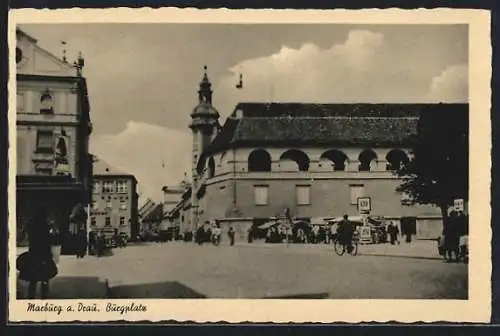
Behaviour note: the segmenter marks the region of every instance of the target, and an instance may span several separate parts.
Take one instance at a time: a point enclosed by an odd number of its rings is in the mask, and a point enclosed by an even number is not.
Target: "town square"
[[[16,26],[16,71],[16,294],[18,299],[125,299],[129,298],[186,299],[469,299],[469,166],[468,31],[466,25],[431,26],[421,25],[312,25],[303,27],[208,25],[62,25],[30,24]],[[106,38],[118,41],[110,47]],[[273,37],[267,40],[259,39],[265,34]]]

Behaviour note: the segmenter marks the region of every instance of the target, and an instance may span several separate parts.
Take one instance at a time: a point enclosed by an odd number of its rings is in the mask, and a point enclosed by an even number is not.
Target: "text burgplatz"
[[[85,303],[80,303],[65,305],[61,305],[45,302],[43,303],[28,303],[27,308],[27,312],[38,312],[43,313],[52,312],[58,315],[64,312],[68,313],[81,312],[101,312],[102,310],[97,303],[91,303],[83,304]],[[105,304],[104,312],[118,312],[123,315],[130,312],[146,312],[147,310],[146,306],[142,304],[131,303],[125,304],[118,304],[109,302]]]

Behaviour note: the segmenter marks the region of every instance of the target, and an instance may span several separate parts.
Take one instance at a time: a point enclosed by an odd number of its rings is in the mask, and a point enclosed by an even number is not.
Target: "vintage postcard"
[[[349,11],[145,9],[14,10],[9,13],[10,78],[9,85],[9,209],[9,321],[14,322],[102,321],[290,322],[488,322],[491,314],[490,105],[491,53],[489,12],[473,10],[365,10]]]

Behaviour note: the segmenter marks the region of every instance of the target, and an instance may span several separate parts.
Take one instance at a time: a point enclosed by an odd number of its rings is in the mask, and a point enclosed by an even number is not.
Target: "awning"
[[[277,221],[271,221],[267,222],[257,227],[260,229],[267,229],[273,226],[275,226],[281,224]]]
[[[383,218],[381,217],[368,216],[366,221],[370,224],[375,225],[382,225],[383,223]],[[348,216],[348,220],[351,222],[359,224],[364,224],[363,217],[358,215],[359,216]],[[343,217],[337,217],[332,220],[329,222],[337,223],[341,222],[343,219]]]

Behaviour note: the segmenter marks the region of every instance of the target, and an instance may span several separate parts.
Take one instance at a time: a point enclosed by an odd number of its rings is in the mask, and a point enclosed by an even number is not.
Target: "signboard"
[[[370,213],[371,211],[371,198],[369,197],[359,197],[357,200],[358,213]]]
[[[359,229],[360,241],[360,242],[365,243],[370,243],[372,240],[370,227],[366,226],[364,226]]]
[[[454,210],[457,211],[463,212],[464,210],[464,200],[462,199],[455,199],[454,202]]]

